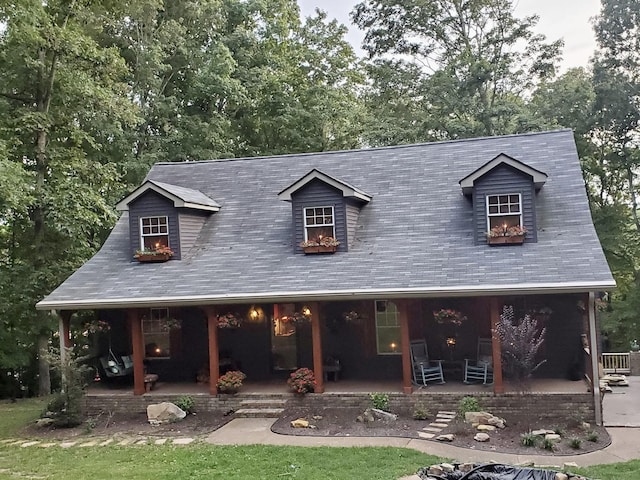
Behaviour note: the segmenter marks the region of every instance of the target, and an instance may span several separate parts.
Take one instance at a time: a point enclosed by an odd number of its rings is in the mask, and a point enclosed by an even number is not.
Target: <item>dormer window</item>
[[[495,227],[502,227],[506,230],[509,227],[523,225],[522,210],[522,205],[521,194],[515,192],[514,194],[498,195],[489,195],[486,197],[487,213],[487,231]]]
[[[304,217],[305,241],[319,241],[326,237],[336,238],[335,232],[334,209],[332,206],[326,206],[324,207],[310,207],[304,208]]]
[[[169,237],[168,216],[158,216],[156,217],[140,217],[140,229],[141,235],[140,244],[142,250],[156,250],[161,247],[169,247]]]

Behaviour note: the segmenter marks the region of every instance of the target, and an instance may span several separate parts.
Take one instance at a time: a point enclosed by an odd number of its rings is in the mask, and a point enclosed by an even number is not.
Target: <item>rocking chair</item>
[[[465,359],[465,364],[464,383],[478,383],[487,384],[493,382],[493,370],[492,365],[493,361],[492,340],[489,338],[479,338],[478,341],[477,352],[477,356],[476,360]]]
[[[429,361],[427,346],[425,339],[420,340],[414,340],[410,342],[410,349],[414,384],[419,385],[426,386],[428,382],[434,381],[441,384],[445,383],[442,368],[442,360]]]

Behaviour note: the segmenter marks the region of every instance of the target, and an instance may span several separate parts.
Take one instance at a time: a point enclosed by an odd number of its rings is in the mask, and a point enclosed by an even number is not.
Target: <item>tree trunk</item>
[[[51,393],[50,368],[48,357],[49,336],[46,334],[40,333],[37,340],[38,350],[38,363],[39,383],[38,396],[46,396]]]

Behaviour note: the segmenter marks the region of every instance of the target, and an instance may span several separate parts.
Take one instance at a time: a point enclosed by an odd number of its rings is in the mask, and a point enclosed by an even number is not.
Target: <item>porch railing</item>
[[[630,353],[602,353],[601,358],[604,373],[607,374],[613,373],[614,374],[630,374]]]

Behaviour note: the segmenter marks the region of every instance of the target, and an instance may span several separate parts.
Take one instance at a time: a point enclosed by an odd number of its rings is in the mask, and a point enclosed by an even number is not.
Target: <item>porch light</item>
[[[456,343],[456,338],[454,337],[447,337],[446,342],[447,346],[450,347],[455,347]]]
[[[255,323],[261,323],[264,319],[264,314],[263,310],[259,307],[256,307],[252,305],[249,310],[248,314],[248,318],[250,322]]]
[[[302,310],[302,314],[306,317],[310,317],[311,315],[311,311],[309,307],[307,306],[303,306]]]

